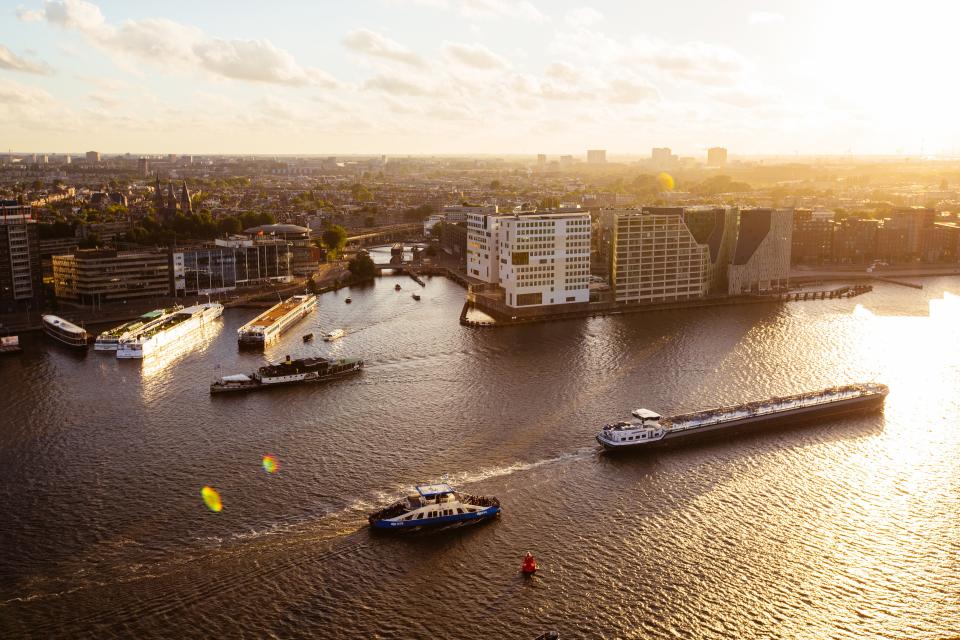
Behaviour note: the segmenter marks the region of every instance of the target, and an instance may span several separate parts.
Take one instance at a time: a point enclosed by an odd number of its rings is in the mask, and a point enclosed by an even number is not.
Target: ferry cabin
[[[492,517],[498,514],[500,510],[499,503],[494,499],[477,499],[466,496],[461,496],[448,484],[416,486],[417,493],[409,496],[404,500],[371,517],[371,524],[375,527],[384,529],[421,527],[479,520]],[[483,504],[474,504],[473,501],[479,501]]]

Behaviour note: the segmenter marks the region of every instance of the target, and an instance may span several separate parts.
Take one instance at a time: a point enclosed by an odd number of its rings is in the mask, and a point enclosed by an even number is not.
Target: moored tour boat
[[[393,504],[369,515],[368,520],[372,528],[383,530],[414,529],[447,525],[473,523],[494,518],[501,513],[500,501],[496,497],[474,496],[457,491],[447,483],[431,485],[419,485],[415,487],[416,492]]]
[[[120,325],[98,335],[93,348],[97,351],[117,351],[122,340],[139,331],[143,331],[151,325],[168,317],[173,313],[182,309],[182,306],[177,306],[167,309],[158,309],[146,313],[134,320]]]
[[[821,417],[880,410],[889,391],[886,385],[875,383],[862,383],[849,385],[733,406],[723,407],[665,418],[650,409],[636,409],[632,413],[636,421],[621,421],[605,425],[595,438],[607,450],[643,449],[660,447],[675,443],[695,441],[713,436],[726,435],[749,429],[802,423]]]
[[[85,349],[88,347],[90,336],[86,330],[72,323],[57,316],[51,315],[44,315],[42,318],[42,324],[44,332],[52,338],[68,346]]]
[[[223,314],[223,306],[218,303],[204,303],[177,311],[155,323],[151,323],[121,340],[117,350],[117,357],[123,359],[141,359],[160,352],[172,345],[179,343],[194,333],[209,325]]]

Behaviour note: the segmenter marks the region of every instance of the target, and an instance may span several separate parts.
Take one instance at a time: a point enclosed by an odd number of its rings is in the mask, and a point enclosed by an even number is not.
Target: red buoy
[[[536,572],[537,568],[537,564],[535,559],[533,555],[528,552],[525,556],[522,563],[521,568],[522,573],[530,575]]]

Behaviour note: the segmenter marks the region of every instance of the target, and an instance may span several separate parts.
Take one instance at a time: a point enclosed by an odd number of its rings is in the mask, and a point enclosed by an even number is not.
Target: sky
[[[35,152],[309,154],[585,154],[586,149],[603,148],[611,155],[648,155],[651,147],[666,145],[681,155],[703,157],[708,147],[726,146],[732,156],[810,154],[955,154],[960,147],[957,107],[960,85],[953,76],[960,4],[931,0],[895,1],[812,0],[802,3],[773,0],[677,0],[673,2],[638,0],[317,0],[313,2],[222,0],[143,2],[111,0],[0,0],[0,148]]]

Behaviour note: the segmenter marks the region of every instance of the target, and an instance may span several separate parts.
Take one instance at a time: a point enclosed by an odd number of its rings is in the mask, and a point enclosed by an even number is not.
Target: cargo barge
[[[243,392],[287,385],[320,382],[347,375],[360,372],[364,365],[363,360],[356,358],[329,360],[318,357],[292,360],[288,355],[283,362],[264,366],[251,374],[237,374],[221,376],[210,385],[210,393]]]
[[[238,329],[238,342],[241,347],[263,347],[280,337],[289,327],[298,322],[316,308],[317,298],[314,294],[294,295],[272,307]]]
[[[889,391],[886,385],[874,383],[849,385],[732,406],[722,407],[664,418],[656,412],[646,409],[636,409],[632,413],[635,420],[617,422],[605,425],[595,438],[606,450],[645,449],[696,441],[710,437],[730,435],[750,429],[760,429],[805,422],[826,417],[880,410]]]

